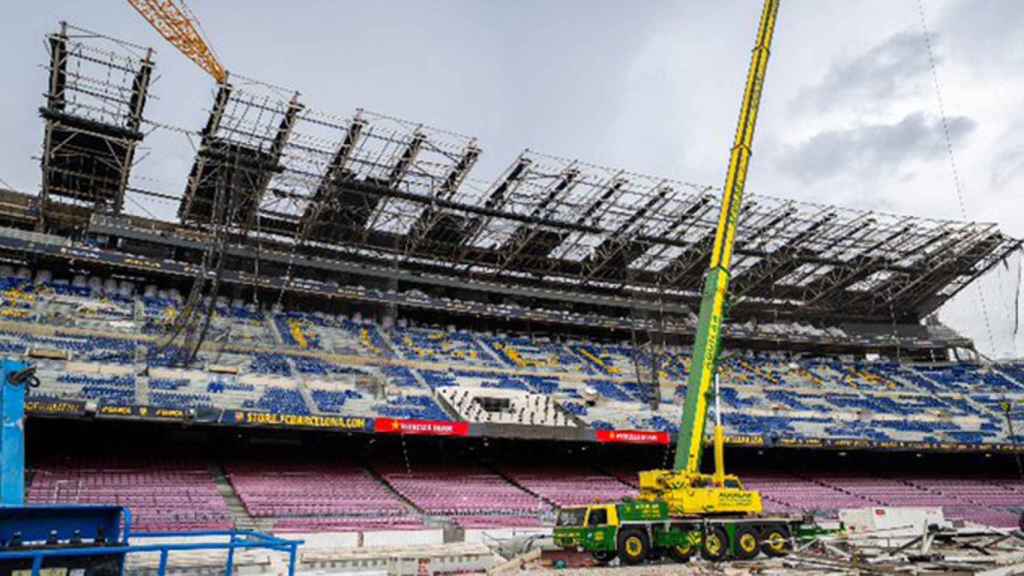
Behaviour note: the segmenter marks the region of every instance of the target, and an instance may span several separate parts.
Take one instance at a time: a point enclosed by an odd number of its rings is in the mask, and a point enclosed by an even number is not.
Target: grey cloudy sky
[[[760,5],[756,0],[671,2],[653,0],[349,1],[191,0],[222,61],[234,72],[298,90],[307,105],[347,117],[359,106],[479,138],[484,154],[474,176],[491,179],[524,148],[686,181],[721,184]],[[1024,5],[1016,0],[923,0],[963,193],[963,213],[955,191],[917,0],[783,0],[748,184],[750,193],[933,217],[993,221],[1014,237],[1024,237],[1020,195],[1024,179],[1024,75]],[[37,191],[42,127],[37,111],[45,84],[43,37],[61,20],[156,48],[159,77],[147,115],[170,124],[199,129],[213,95],[211,80],[157,36],[125,1],[62,1],[13,2],[0,25],[6,49],[0,55],[5,81],[0,96],[0,178],[21,190]],[[984,352],[1001,356],[1024,354],[1024,338],[1011,336],[1018,262],[1015,258],[943,309],[942,318],[977,341]],[[177,135],[156,134],[146,142],[152,150],[137,172],[143,186],[179,193],[194,153]]]

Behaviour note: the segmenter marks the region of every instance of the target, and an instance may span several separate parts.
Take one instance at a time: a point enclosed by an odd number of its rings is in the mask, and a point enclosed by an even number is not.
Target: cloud
[[[989,186],[993,192],[1011,194],[1015,200],[1018,195],[1019,186],[1014,186],[1019,182],[1024,183],[1024,140],[1019,136],[1024,128],[1024,117],[1019,117],[1015,119],[1008,119],[1000,133],[992,139],[994,145],[992,150],[987,156],[988,162],[985,168],[988,172]]]
[[[791,110],[813,109],[822,112],[834,109],[847,110],[853,108],[874,107],[888,102],[897,97],[919,94],[927,85],[927,76],[930,66],[923,36],[919,33],[903,32],[891,36],[858,56],[834,62],[820,82],[800,91],[791,103]],[[942,59],[936,56],[936,64]],[[936,39],[933,34],[933,47]]]
[[[1002,0],[981,3],[961,1],[952,4],[949,9],[943,12],[938,24],[950,40],[950,54],[962,58],[972,71],[1005,74],[1008,70],[1024,64],[1024,36],[1019,32],[1024,25],[1024,12],[1019,1]]]
[[[778,168],[806,184],[850,174],[862,177],[885,175],[898,177],[901,169],[916,161],[927,161],[942,155],[945,150],[945,139],[941,121],[918,112],[906,116],[895,124],[868,124],[846,129],[833,129],[822,131],[794,146],[785,146],[777,159]],[[949,136],[955,147],[976,129],[977,123],[968,117],[958,116],[948,119]]]
[[[1017,145],[1016,147],[999,151],[992,160],[992,167],[991,184],[994,189],[1001,190],[1020,177],[1024,176],[1024,145]]]

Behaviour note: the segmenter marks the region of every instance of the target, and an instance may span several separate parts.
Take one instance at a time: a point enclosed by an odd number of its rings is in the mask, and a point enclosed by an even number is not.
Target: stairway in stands
[[[236,529],[269,532],[273,529],[273,519],[255,518],[248,513],[227,477],[222,466],[218,462],[210,461],[209,466],[210,473],[214,478],[219,494],[224,498],[232,517]]]
[[[477,345],[479,349],[483,351],[483,355],[487,356],[495,362],[496,362],[499,367],[509,367],[508,362],[503,359],[499,354],[483,341],[481,339],[479,334],[472,333],[471,336],[473,342]]]
[[[146,406],[150,405],[150,395],[149,378],[136,378],[136,401],[141,405]]]
[[[480,463],[490,471],[501,477],[504,480],[518,489],[536,497],[548,505],[557,510],[558,505],[549,499],[519,482],[512,476],[505,471],[502,467],[488,463]]]
[[[422,518],[427,516],[425,512],[418,507],[414,502],[402,494],[392,485],[388,481],[375,467],[368,462],[363,462],[359,464],[365,471],[405,505],[407,506],[410,514],[418,516]],[[403,456],[404,465],[408,465],[408,456]]]
[[[379,329],[377,332],[385,346],[386,350],[385,352],[390,354],[391,357],[398,358],[402,358],[403,356],[399,347],[394,342],[391,336],[391,330]]]
[[[265,315],[264,322],[265,329],[270,334],[277,346],[285,346],[283,337],[280,333],[274,320],[274,314],[270,313]]]
[[[297,390],[302,398],[307,410],[311,414],[318,414],[320,411],[318,406],[305,382],[305,377],[299,376],[294,379]],[[293,358],[288,358],[288,362],[293,374],[300,375]]]
[[[432,388],[423,376],[419,370],[410,367],[409,371],[418,384],[425,389],[432,390]]]
[[[464,419],[456,407],[451,404],[442,394],[435,392],[432,397],[438,405],[448,416],[448,417],[454,421],[461,421]]]

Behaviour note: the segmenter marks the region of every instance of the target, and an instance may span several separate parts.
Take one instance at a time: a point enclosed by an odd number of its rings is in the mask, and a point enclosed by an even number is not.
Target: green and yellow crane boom
[[[759,108],[780,0],[764,0],[724,187],[719,220],[699,312],[699,320],[673,469],[641,471],[639,475],[639,497],[616,503],[598,503],[561,510],[553,534],[555,544],[563,548],[589,551],[597,562],[606,563],[618,558],[623,564],[636,564],[665,555],[683,563],[699,552],[706,560],[719,561],[731,558],[750,561],[761,553],[771,557],[783,556],[793,548],[795,542],[807,542],[823,534],[822,529],[801,517],[764,515],[760,493],[746,490],[738,478],[725,472],[724,455],[724,432],[718,400],[718,372],[721,348],[721,329],[727,312],[730,270]],[[714,400],[717,420],[714,427],[715,473],[700,472],[709,407]]]
[[[765,0],[759,23],[757,38],[748,72],[739,119],[731,152],[708,274],[704,283],[697,328],[673,470],[656,470],[640,473],[641,499],[665,499],[676,512],[727,512],[761,513],[760,495],[755,492],[743,491],[735,477],[727,477],[724,468],[724,431],[719,418],[714,430],[715,474],[709,475],[700,472],[709,405],[713,398],[721,346],[721,329],[727,310],[730,270],[758,114],[780,0]]]

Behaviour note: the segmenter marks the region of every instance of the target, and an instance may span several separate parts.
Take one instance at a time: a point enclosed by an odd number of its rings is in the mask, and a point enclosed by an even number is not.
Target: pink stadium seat
[[[343,461],[328,464],[281,461],[268,462],[246,459],[224,465],[230,481],[248,513],[254,517],[274,519],[274,530],[285,532],[400,530],[424,528],[422,520],[413,514],[399,498],[365,469],[351,462]]]
[[[227,506],[205,464],[188,459],[160,458],[68,458],[49,458],[37,465],[28,492],[27,503],[32,504],[110,504],[126,506],[131,510],[134,530],[144,532],[169,531],[228,530],[233,525]]]
[[[533,469],[522,467],[504,469],[504,473],[524,488],[557,506],[581,505],[599,501],[611,501],[637,496],[637,490],[614,477],[585,468],[542,468]]]
[[[447,466],[417,466],[412,471],[387,465],[378,468],[385,480],[400,494],[426,513],[433,515],[453,516],[457,522],[463,517],[470,518],[467,522],[479,525],[486,522],[490,525],[536,525],[538,513],[547,507],[539,498],[515,486],[494,472],[482,467],[465,464],[451,464]],[[483,520],[490,515],[493,520]]]

